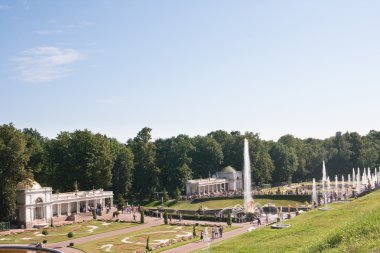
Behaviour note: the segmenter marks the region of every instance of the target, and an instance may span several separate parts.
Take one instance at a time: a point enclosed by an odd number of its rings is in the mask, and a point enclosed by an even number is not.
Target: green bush
[[[149,244],[149,237],[148,235],[146,242],[146,247],[145,247],[147,251],[150,251],[151,250]]]
[[[45,236],[47,236],[49,233],[47,229],[43,229],[42,234]]]
[[[140,214],[140,222],[142,225],[145,221],[144,220],[144,211],[141,211]]]
[[[167,225],[168,223],[168,214],[166,210],[164,212],[164,224]]]
[[[228,212],[227,221],[227,225],[230,226],[232,225],[232,217],[231,212]]]
[[[96,220],[97,218],[97,216],[96,209],[93,209],[92,211],[93,219]]]

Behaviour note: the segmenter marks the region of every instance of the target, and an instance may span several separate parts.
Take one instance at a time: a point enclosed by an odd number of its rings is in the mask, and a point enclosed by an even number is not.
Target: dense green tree
[[[128,147],[122,146],[119,150],[112,168],[112,188],[115,195],[122,195],[126,199],[127,194],[131,188],[132,184],[133,176],[133,155],[131,151]]]
[[[241,132],[236,131],[229,133],[222,130],[212,132],[207,135],[214,139],[218,142],[222,149],[223,157],[222,167],[231,166],[239,170],[243,170],[243,150],[244,136],[239,133]]]
[[[26,175],[25,170],[25,165],[27,164],[29,157],[29,153],[26,147],[27,142],[24,135],[11,124],[5,124],[0,127],[0,222],[8,219],[15,213],[16,205],[16,189],[17,183],[23,179]]]
[[[175,196],[176,189],[184,190],[187,180],[191,179],[192,172],[189,166],[192,160],[188,154],[195,148],[192,144],[191,140],[188,136],[184,135],[179,135],[179,136],[166,139],[160,139],[155,142],[157,149],[157,165],[161,170],[160,179],[161,177],[161,185],[165,186],[171,196]]]
[[[294,150],[290,148],[279,142],[276,142],[271,148],[269,152],[274,163],[275,169],[273,175],[273,180],[278,183],[285,182],[291,182],[293,176],[297,169],[298,163],[296,154]]]
[[[49,183],[50,177],[49,170],[46,165],[46,145],[49,140],[41,135],[37,130],[30,128],[26,128],[22,131],[27,141],[26,147],[30,156],[25,168],[28,171],[34,175],[34,179],[42,185],[48,186],[50,182]]]
[[[343,172],[348,173],[352,170],[353,165],[351,160],[351,156],[352,152],[351,149],[351,145],[349,141],[349,134],[342,134],[341,132],[337,132],[335,136],[328,139],[324,141],[329,157],[326,165],[328,169],[327,171],[328,175],[332,178],[335,174],[339,174]]]
[[[208,136],[204,137],[200,136],[196,136],[193,141],[194,149],[190,154],[190,156],[192,159],[191,168],[193,172],[193,178],[205,178],[212,174],[221,169],[223,158],[223,152],[221,147],[219,143],[214,139]]]
[[[134,179],[132,187],[133,191],[138,194],[140,198],[148,196],[152,196],[158,190],[159,186],[159,178],[160,170],[156,163],[156,148],[155,144],[151,140],[151,129],[146,127],[140,131],[134,139],[128,141],[128,145],[131,149],[134,155],[134,167],[135,167],[133,175]]]
[[[48,150],[49,164],[52,168],[53,171],[52,176],[54,180],[56,188],[60,191],[68,191],[73,190],[73,184],[76,180],[80,189],[85,190],[89,190],[93,188],[107,188],[111,186],[111,180],[112,176],[111,172],[113,164],[112,161],[112,155],[107,137],[100,134],[94,134],[87,130],[78,130],[72,133],[63,132],[59,134],[57,138],[48,145]]]

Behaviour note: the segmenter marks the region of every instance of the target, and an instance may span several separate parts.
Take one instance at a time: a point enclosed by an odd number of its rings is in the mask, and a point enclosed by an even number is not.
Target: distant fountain
[[[327,194],[328,198],[327,203],[330,199],[331,201],[331,185],[329,177],[327,177]]]
[[[208,234],[208,227],[206,226],[204,233],[204,240],[206,244],[207,248],[206,246],[206,252],[209,252],[210,244],[210,238]]]
[[[335,175],[335,185],[334,196],[333,196],[336,201],[339,194],[338,181],[338,177],[339,176]]]
[[[355,179],[356,179],[355,175],[355,171],[353,167],[352,172],[352,179],[353,183],[352,187],[354,187]]]
[[[248,140],[244,138],[244,208],[249,212],[253,212],[253,202],[251,186],[251,167],[250,162],[249,151]]]
[[[271,226],[271,228],[276,229],[280,229],[287,228],[291,226],[290,224],[283,224],[283,215],[282,208],[281,206],[278,210],[278,223]]]
[[[318,203],[318,198],[316,188],[316,183],[314,178],[313,178],[312,193],[312,204],[315,205],[313,204]]]
[[[327,207],[327,203],[329,198],[330,190],[330,184],[329,177],[327,177],[325,162],[323,160],[322,175],[322,192],[324,203],[324,207],[318,208],[319,210],[324,211],[331,210],[331,208]],[[326,188],[327,186],[327,190]]]
[[[361,192],[361,187],[360,176],[361,178],[360,172],[360,168],[357,169],[356,180],[356,190],[357,194],[360,194]]]
[[[349,173],[348,176],[348,184],[347,188],[349,189],[351,186],[351,177]]]
[[[325,163],[323,160],[322,176],[322,191],[324,203],[326,206],[327,200],[326,185],[326,170]]]
[[[371,171],[369,166],[368,169],[367,175],[368,179],[367,182],[370,182],[372,186],[372,176]]]
[[[342,198],[346,199],[345,195],[346,196],[347,195],[346,192],[345,182],[344,175],[342,175],[341,188],[341,199],[344,199]]]

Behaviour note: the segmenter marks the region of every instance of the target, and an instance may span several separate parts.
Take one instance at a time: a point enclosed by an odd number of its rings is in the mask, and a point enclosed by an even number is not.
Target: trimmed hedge
[[[264,199],[283,200],[289,200],[303,202],[310,202],[311,200],[311,195],[254,195],[253,198],[256,199]],[[224,196],[220,197],[200,198],[194,199],[190,202],[193,203],[200,203],[211,200],[218,200],[237,199],[242,199],[245,197],[241,195],[239,196]]]

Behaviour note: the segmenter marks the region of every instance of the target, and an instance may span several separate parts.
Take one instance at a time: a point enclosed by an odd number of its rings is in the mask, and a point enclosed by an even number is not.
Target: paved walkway
[[[249,232],[249,230],[258,228],[256,224],[254,225],[253,225],[249,223],[242,223],[244,224],[234,224],[234,226],[238,226],[240,225],[240,227],[231,231],[223,233],[223,237],[221,238],[214,239],[210,239],[208,244],[206,243],[208,242],[199,241],[191,243],[178,247],[168,250],[162,252],[166,253],[179,253],[190,252],[196,250],[198,250],[209,247],[207,246],[209,245],[207,244],[211,245],[226,239],[230,238]],[[258,227],[262,227],[265,225],[262,225]]]

